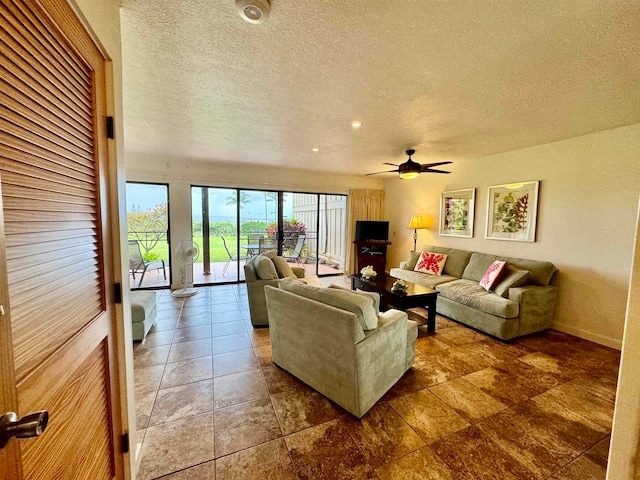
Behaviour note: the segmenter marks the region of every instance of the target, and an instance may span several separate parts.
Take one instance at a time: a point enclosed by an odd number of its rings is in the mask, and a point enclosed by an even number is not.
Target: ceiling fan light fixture
[[[411,171],[407,171],[409,172],[403,172],[399,173],[399,177],[402,179],[413,179],[419,176],[419,172]]]
[[[411,179],[416,178],[420,174],[421,170],[421,165],[411,160],[411,155],[416,152],[412,150],[408,150],[407,153],[409,155],[409,159],[398,167],[399,177],[403,179]]]

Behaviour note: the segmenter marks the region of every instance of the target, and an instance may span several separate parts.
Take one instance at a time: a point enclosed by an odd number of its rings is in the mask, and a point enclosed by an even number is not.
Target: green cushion
[[[361,290],[352,290],[346,287],[334,284],[330,284],[328,288],[333,288],[338,289],[360,295],[364,295],[372,299],[375,312],[380,310],[380,294],[373,292],[369,292]]]
[[[262,280],[274,280],[278,279],[278,275],[274,264],[272,260],[263,254],[257,256],[254,262],[256,273],[258,278]]]
[[[517,269],[512,266],[507,264],[501,278],[493,290],[495,294],[499,295],[505,298],[508,298],[508,290],[513,287],[518,287],[527,283],[531,275],[529,271]]]
[[[156,293],[152,291],[136,291],[130,293],[130,299],[132,318],[132,323],[142,322],[151,314],[156,303]]]
[[[292,278],[299,278],[293,271],[291,267],[287,262],[286,259],[280,256],[275,256],[272,260],[276,270],[279,278],[283,278],[287,277]]]
[[[529,282],[536,285],[546,286],[549,285],[557,270],[557,269],[551,262],[508,257],[504,257],[500,260],[505,260],[515,268],[529,271],[531,275]]]
[[[378,324],[378,312],[374,310],[372,299],[367,296],[355,294],[349,291],[313,286],[304,284],[292,279],[287,278],[279,280],[278,285],[280,289],[350,312],[355,314],[363,330],[371,330],[376,328]]]
[[[476,282],[480,281],[486,271],[493,262],[500,259],[499,257],[495,255],[473,252],[470,257],[469,261],[463,272],[462,277],[464,279],[472,280]]]
[[[413,271],[416,265],[421,253],[421,251],[417,251],[415,252],[411,252],[411,253],[404,267],[406,270],[410,270]]]

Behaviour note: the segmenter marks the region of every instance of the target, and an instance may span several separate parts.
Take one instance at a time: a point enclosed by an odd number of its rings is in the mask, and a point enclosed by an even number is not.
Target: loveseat
[[[507,340],[549,328],[553,324],[557,293],[556,281],[557,275],[557,268],[550,262],[507,257],[444,247],[427,245],[423,247],[423,251],[448,255],[441,275],[435,275],[413,271],[420,252],[413,253],[406,262],[402,262],[399,267],[390,269],[391,276],[434,289],[439,292],[436,311],[440,314],[504,340]],[[486,271],[496,259],[507,262],[504,271],[492,290],[487,292],[479,283]]]
[[[265,285],[278,286],[278,279],[287,277],[301,279],[308,284],[322,286],[317,276],[313,275],[306,276],[304,268],[298,267],[292,267],[287,263],[285,258],[276,255],[276,251],[272,250],[254,256],[247,260],[244,266],[244,270],[251,318],[251,322],[254,327],[265,327],[269,326],[264,290]]]
[[[278,282],[279,287],[264,286],[269,320],[273,362],[330,399],[358,418],[363,416],[403,375],[413,365],[418,324],[407,319],[406,312],[391,309],[379,314],[379,294],[369,292],[356,292],[338,287],[315,287],[286,277]]]

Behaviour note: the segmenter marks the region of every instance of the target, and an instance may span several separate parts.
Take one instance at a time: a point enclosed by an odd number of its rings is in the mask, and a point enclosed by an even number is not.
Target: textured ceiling
[[[271,16],[261,25],[248,24],[235,13],[235,0],[125,0],[121,1],[124,97],[125,149],[127,153],[281,166],[359,175],[389,168],[381,162],[402,163],[406,148],[416,148],[415,161],[426,162],[474,158],[640,122],[640,2],[603,0],[272,0]],[[349,126],[354,119],[364,122],[358,131]]]

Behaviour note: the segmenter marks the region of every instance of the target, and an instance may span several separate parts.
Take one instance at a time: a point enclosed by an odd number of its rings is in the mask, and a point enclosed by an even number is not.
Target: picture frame
[[[475,201],[475,188],[446,191],[442,192],[441,197],[440,214],[439,235],[444,236],[472,238],[473,236]]]
[[[485,239],[528,242],[535,242],[538,203],[539,181],[528,181],[492,186],[488,187],[486,234]]]

